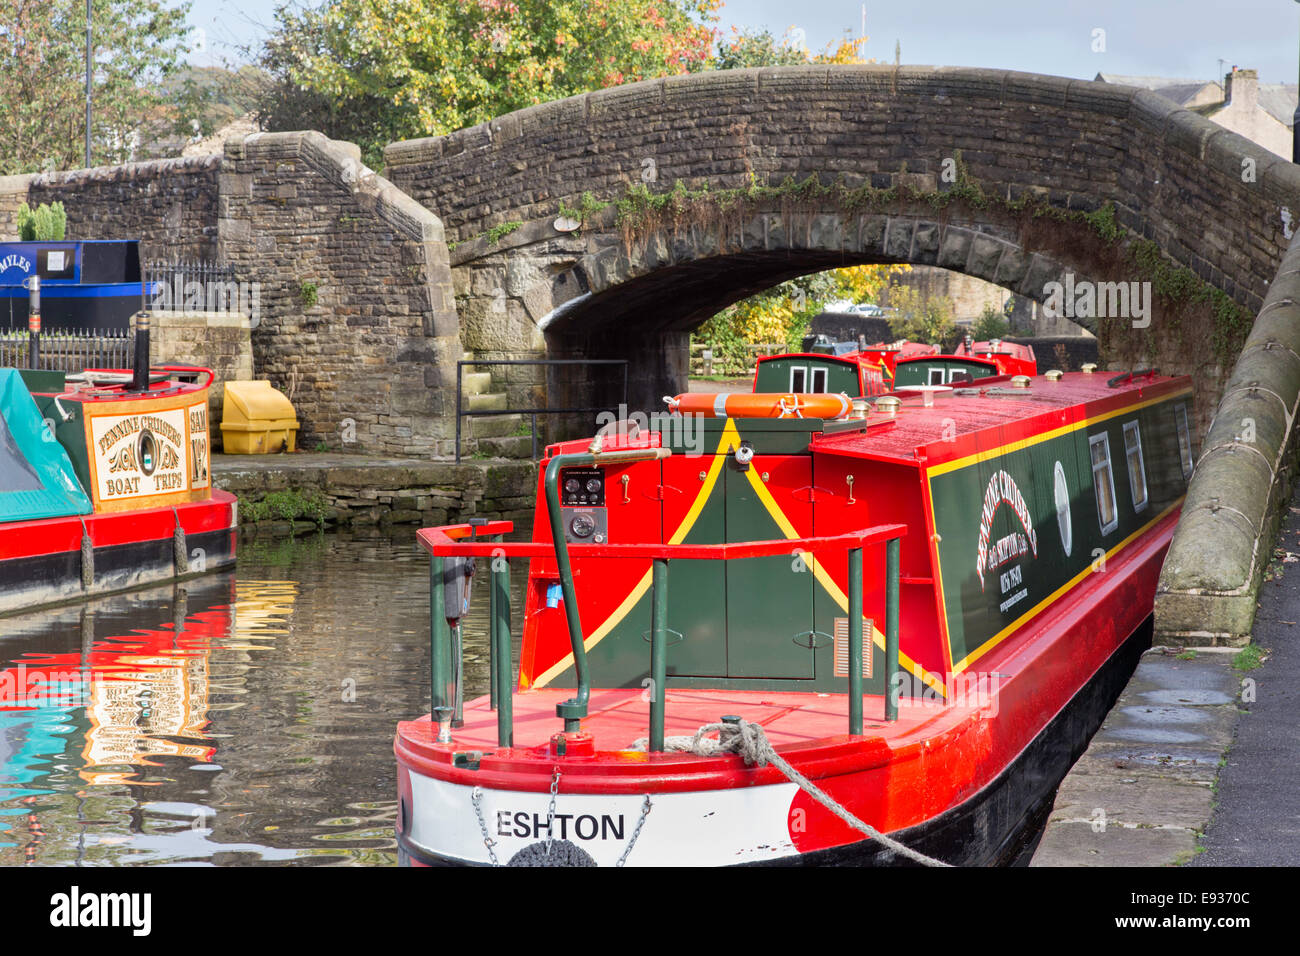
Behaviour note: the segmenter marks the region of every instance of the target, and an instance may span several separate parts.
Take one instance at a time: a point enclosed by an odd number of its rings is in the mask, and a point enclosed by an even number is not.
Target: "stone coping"
[[[1281,504],[1288,499],[1295,463],[1295,417],[1300,397],[1300,237],[1298,233],[1288,248],[1227,385],[1202,448],[1159,580],[1155,606],[1157,640],[1196,644],[1245,643],[1251,634],[1262,575],[1269,562]]]

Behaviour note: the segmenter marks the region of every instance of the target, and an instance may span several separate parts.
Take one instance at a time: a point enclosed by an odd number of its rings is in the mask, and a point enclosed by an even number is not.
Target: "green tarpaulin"
[[[29,519],[86,514],[92,511],[92,504],[75,477],[68,455],[48,429],[18,371],[6,368],[0,370],[0,523]]]

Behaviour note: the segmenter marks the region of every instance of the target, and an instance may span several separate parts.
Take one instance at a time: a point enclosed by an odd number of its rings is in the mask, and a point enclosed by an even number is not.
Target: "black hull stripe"
[[[204,551],[204,570],[177,576],[174,572],[173,542],[171,537],[96,548],[94,552],[94,581],[91,589],[82,589],[80,550],[0,561],[0,616],[14,614],[191,577],[231,566],[235,563],[234,532],[228,529],[186,535],[186,545],[191,554],[197,548]]]

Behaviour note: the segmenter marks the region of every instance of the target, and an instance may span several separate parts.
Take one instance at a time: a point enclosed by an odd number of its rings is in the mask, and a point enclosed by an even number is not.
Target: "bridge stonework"
[[[292,397],[301,423],[300,444],[309,449],[321,443],[338,450],[397,455],[453,453],[455,362],[461,352],[446,248],[439,219],[361,164],[357,147],[313,133],[256,134],[229,142],[223,154],[82,170],[0,178],[0,237],[16,237],[15,213],[19,204],[62,201],[68,214],[69,239],[138,238],[144,259],[223,259],[242,282],[259,283],[260,313],[251,317],[255,376],[269,379]]]
[[[1202,310],[1157,295],[1150,328],[1083,319],[1099,336],[1103,358],[1121,368],[1140,362],[1197,377],[1197,421],[1206,440],[1160,586],[1157,633],[1179,640],[1234,641],[1248,630],[1279,507],[1295,465],[1300,383],[1300,240],[1289,244],[1300,216],[1300,168],[1148,91],[1055,77],[958,68],[811,66],[708,73],[643,82],[533,107],[451,135],[389,145],[384,178],[361,165],[357,148],[314,133],[258,134],[229,142],[222,156],[0,179],[0,237],[13,236],[17,203],[62,200],[74,238],[139,237],[147,257],[218,255],[236,266],[242,280],[263,282],[263,313],[253,334],[256,371],[295,396],[307,444],[380,454],[450,454],[455,432],[455,362],[466,349],[481,358],[556,357],[629,359],[633,407],[654,409],[660,396],[686,388],[688,331],[723,306],[796,275],[859,262],[937,265],[994,282],[1041,302],[1051,281],[1143,281],[1092,222],[1043,212],[1091,213],[1111,205],[1117,222],[1259,318],[1239,362],[1215,348]],[[640,184],[656,193],[803,182],[811,177],[822,189],[760,192],[713,214],[662,212],[631,226],[611,206]],[[571,406],[610,398],[610,377],[597,366],[570,366],[542,377],[516,367],[499,378],[515,402]],[[828,184],[889,191],[852,208]],[[580,224],[556,222],[565,210],[581,209]],[[943,191],[976,185],[948,203]],[[948,178],[960,154],[961,182]],[[1249,440],[1235,426],[1252,420]]]
[[[612,207],[588,217],[577,235],[553,227],[561,206],[580,208],[584,192],[605,203],[621,199],[637,183],[661,193],[679,184],[713,190],[808,179],[937,194],[958,155],[970,180],[998,200],[1042,202],[1066,210],[1091,211],[1111,203],[1116,220],[1252,312],[1259,308],[1280,262],[1293,212],[1300,221],[1300,171],[1271,153],[1147,91],[1084,81],[1000,71],[926,67],[814,66],[707,73],[642,82],[534,107],[441,137],[390,144],[385,153],[387,177],[442,218],[454,245],[451,258],[464,347],[490,358],[503,353],[632,358],[634,403],[651,408],[660,395],[685,388],[687,331],[716,309],[784,278],[832,266],[868,262],[934,263],[999,283],[1041,302],[1045,284],[1073,271],[1077,279],[1136,280],[1096,251],[1096,235],[1077,223],[1026,224],[1000,209],[957,204],[941,211],[914,198],[860,215],[817,201],[750,207],[740,223],[679,223],[628,238],[617,225]],[[1177,324],[1177,309],[1169,308],[1153,322],[1154,344],[1136,333],[1115,344],[1171,371],[1196,372],[1203,381],[1197,416],[1204,433],[1226,373],[1203,335],[1188,343],[1160,333],[1160,323]]]

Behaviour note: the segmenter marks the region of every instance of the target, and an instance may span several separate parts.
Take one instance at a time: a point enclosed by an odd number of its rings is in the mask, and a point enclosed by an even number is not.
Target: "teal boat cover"
[[[18,370],[3,367],[0,371],[0,523],[32,519],[90,514],[93,505],[76,478],[68,455],[48,429]]]

